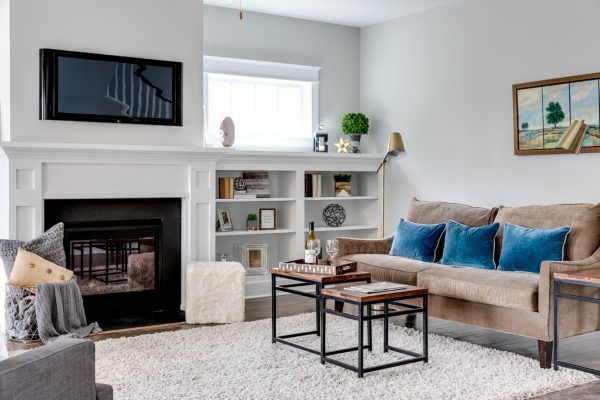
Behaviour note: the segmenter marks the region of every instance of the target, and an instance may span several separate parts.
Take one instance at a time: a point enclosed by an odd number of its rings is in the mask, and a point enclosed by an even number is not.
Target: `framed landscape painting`
[[[513,85],[514,141],[514,151],[516,155],[566,153],[566,151],[558,147],[558,143],[569,127],[573,120],[584,120],[589,127],[588,132],[583,144],[581,152],[600,152],[600,73],[590,74]]]

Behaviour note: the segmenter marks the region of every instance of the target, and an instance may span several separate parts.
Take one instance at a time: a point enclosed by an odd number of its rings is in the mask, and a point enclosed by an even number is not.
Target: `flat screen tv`
[[[182,64],[178,62],[163,61],[49,49],[40,49],[40,120],[63,120],[149,124],[182,126],[182,121]]]

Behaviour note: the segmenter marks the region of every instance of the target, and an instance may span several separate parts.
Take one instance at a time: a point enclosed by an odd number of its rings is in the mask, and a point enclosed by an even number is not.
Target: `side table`
[[[356,282],[371,282],[371,274],[367,272],[356,271],[339,275],[326,275],[294,272],[290,271],[283,271],[276,268],[271,268],[272,320],[272,343],[278,342],[284,344],[315,354],[320,355],[320,349],[312,349],[302,345],[287,340],[296,337],[311,335],[315,335],[319,336],[321,327],[320,320],[320,298],[322,290],[328,285]],[[294,333],[278,336],[276,324],[277,314],[277,293],[278,291],[315,299],[315,313],[316,321],[315,330]],[[308,292],[297,290],[298,287],[314,286],[314,292]],[[282,278],[294,281],[297,283],[277,284],[277,278]]]
[[[321,364],[328,362],[357,373],[360,379],[365,373],[421,361],[428,363],[428,289],[407,285],[402,289],[391,291],[371,293],[364,293],[347,289],[348,284],[344,287],[326,288],[321,291]],[[423,316],[422,347],[422,354],[390,345],[389,340],[389,318],[402,315],[409,315],[421,312]],[[345,318],[354,320],[358,322],[358,340],[357,347],[327,351],[326,342],[326,314],[330,314]],[[377,319],[384,319],[383,338],[383,352],[392,351],[410,356],[408,359],[370,367],[364,367],[363,363],[364,359],[363,354],[366,347],[368,351],[372,351],[372,334],[371,321]],[[338,311],[325,307],[328,299],[356,305],[358,309],[358,315]],[[328,357],[335,354],[345,353],[351,351],[358,351],[358,365],[356,366]],[[384,313],[373,315],[371,310],[372,304],[384,303]],[[422,306],[405,303],[408,299],[422,299]],[[365,347],[363,335],[364,322],[367,322],[367,344]],[[403,308],[399,311],[390,311],[389,305]],[[365,316],[365,306],[367,311]]]
[[[600,298],[595,298],[564,293],[560,292],[561,285],[564,284],[586,287],[600,288],[600,269],[586,269],[577,271],[561,273],[554,273],[554,281],[553,285],[554,293],[554,331],[553,354],[553,362],[554,370],[558,370],[560,365],[561,366],[597,375],[600,375],[600,370],[593,369],[582,366],[560,361],[559,358],[559,341],[560,337],[559,330],[559,298],[567,299],[577,301],[600,304]]]

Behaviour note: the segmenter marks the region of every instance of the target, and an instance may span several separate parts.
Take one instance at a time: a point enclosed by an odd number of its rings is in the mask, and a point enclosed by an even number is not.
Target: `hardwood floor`
[[[432,318],[430,318],[429,325],[430,333],[451,337],[459,340],[463,340],[484,346],[512,352],[537,359],[537,344],[536,340]],[[600,369],[600,332],[596,332],[561,341],[561,360],[586,366],[591,368]],[[590,400],[600,398],[600,381],[536,397],[535,400]],[[95,341],[117,337],[132,336],[165,331],[195,328],[184,323],[174,323],[154,326],[123,329],[104,332],[89,338]],[[278,301],[278,317],[288,316],[306,312],[314,312],[314,301],[296,296],[279,296]],[[271,310],[270,298],[248,299],[246,305],[246,321],[270,318]],[[39,347],[39,343],[22,344],[10,341],[7,345],[9,351]],[[399,317],[391,321],[398,324],[405,324],[407,318]],[[417,318],[416,328],[420,330],[421,320]]]

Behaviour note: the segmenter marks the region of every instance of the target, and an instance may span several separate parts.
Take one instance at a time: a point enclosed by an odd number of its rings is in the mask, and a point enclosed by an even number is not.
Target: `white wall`
[[[320,122],[324,124],[330,136],[330,144],[341,135],[340,121],[345,113],[359,111],[359,81],[360,33],[359,29],[337,25],[244,11],[244,21],[239,20],[239,10],[219,7],[204,6],[204,51],[206,55],[306,65],[323,67],[320,73]]]
[[[202,0],[179,0],[175,1],[153,0],[10,0],[11,14],[11,110],[10,133],[12,141],[28,141],[163,145],[200,145],[202,141]],[[183,127],[55,121],[39,121],[38,116],[39,92],[39,58],[38,51],[41,47],[147,58],[152,58],[183,62]]]
[[[10,35],[9,0],[0,0],[0,140],[10,140],[9,136],[10,100]]]
[[[402,132],[407,150],[407,158],[388,163],[386,232],[391,233],[399,217],[405,216],[409,199],[414,196],[424,199],[454,201],[485,206],[564,202],[600,202],[598,178],[600,154],[529,156],[513,156],[512,84],[600,71],[600,54],[598,43],[598,24],[600,13],[600,2],[592,0],[466,0],[451,5],[365,28],[361,32],[361,110],[371,117],[378,150],[384,152],[388,133],[397,130]]]

